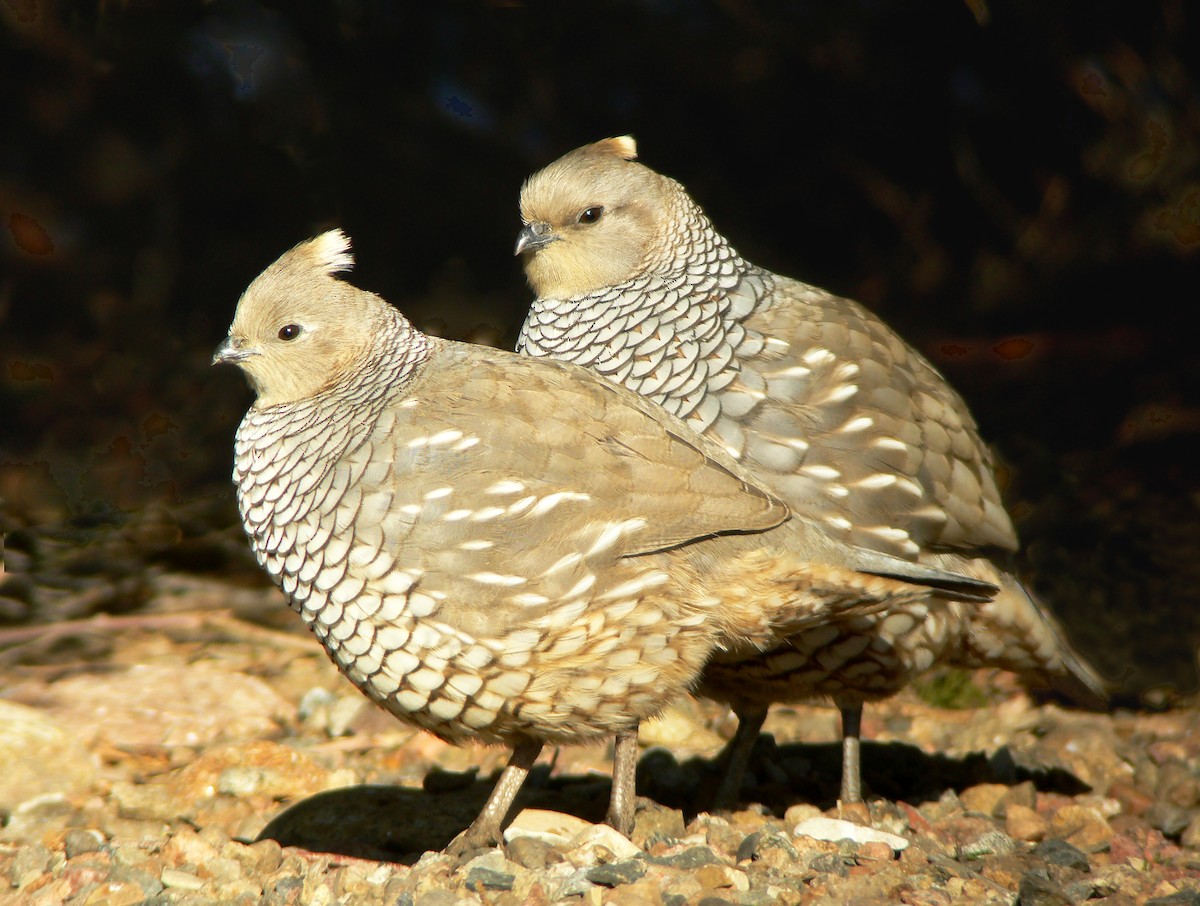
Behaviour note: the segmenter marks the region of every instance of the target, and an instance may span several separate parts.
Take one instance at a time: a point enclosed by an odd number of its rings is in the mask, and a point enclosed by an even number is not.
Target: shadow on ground
[[[282,845],[358,858],[414,864],[425,851],[442,849],[478,815],[500,773],[478,779],[473,772],[457,774],[433,770],[421,790],[383,785],[362,785],[326,791],[296,803],[272,819],[256,839],[273,839]],[[1079,778],[1060,768],[1019,766],[1003,748],[990,756],[974,752],[963,758],[931,755],[904,743],[863,743],[864,786],[869,796],[903,800],[915,805],[938,800],[948,790],[960,791],[982,783],[1019,784],[1030,780],[1038,791],[1074,795],[1089,790]],[[743,791],[743,803],[760,802],[780,817],[794,804],[811,803],[825,810],[835,805],[842,753],[839,744],[795,744],[776,746],[771,735],[759,739]],[[683,812],[687,821],[696,816],[703,790],[714,788],[721,764],[714,760],[695,758],[679,763],[665,748],[648,750],[638,764],[638,788],[643,797]],[[565,812],[592,822],[603,821],[611,783],[606,776],[552,776],[547,765],[534,769],[515,803],[513,814],[527,807]]]

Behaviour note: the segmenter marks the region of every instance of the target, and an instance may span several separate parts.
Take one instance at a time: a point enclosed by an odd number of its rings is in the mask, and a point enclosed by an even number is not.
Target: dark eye
[[[292,340],[299,336],[301,332],[301,326],[294,324],[289,324],[280,328],[278,335],[279,339],[286,341]]]
[[[604,209],[602,206],[595,206],[584,210],[578,217],[578,222],[584,224],[591,224],[597,222],[602,216]]]

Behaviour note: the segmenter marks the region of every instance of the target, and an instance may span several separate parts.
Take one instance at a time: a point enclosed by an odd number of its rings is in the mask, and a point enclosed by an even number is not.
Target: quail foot
[[[702,693],[729,702],[740,719],[717,798],[728,807],[740,789],[742,773],[770,703],[829,695],[840,709],[844,721],[843,800],[861,798],[858,739],[862,703],[891,695],[934,663],[1013,669],[1029,680],[1053,682],[1089,705],[1103,699],[1103,681],[1070,647],[1052,617],[1003,566],[1018,541],[996,486],[991,457],[964,402],[932,365],[869,311],[852,301],[756,266],[740,257],[679,183],[639,163],[634,140],[625,135],[578,148],[527,179],[520,194],[522,228],[515,247],[536,297],[521,331],[517,349],[529,356],[577,363],[658,403],[717,445],[802,518],[838,540],[906,560],[983,578],[1004,590],[989,603],[970,607],[945,595],[812,628],[767,652],[737,649],[720,652],[704,678]]]
[[[543,745],[618,739],[609,822],[627,835],[632,827],[636,727],[694,684],[708,657],[724,648],[768,649],[827,619],[925,600],[937,584],[993,593],[990,583],[848,545],[792,515],[788,507],[756,485],[737,464],[663,409],[576,366],[425,336],[384,300],[339,278],[352,264],[348,239],[335,230],[294,247],[255,279],[239,301],[231,328],[213,360],[239,365],[258,396],[236,433],[234,478],[241,517],[255,556],[348,679],[385,710],[454,744],[472,741],[511,747],[513,755],[478,818],[451,846],[460,851],[496,843],[513,799]]]

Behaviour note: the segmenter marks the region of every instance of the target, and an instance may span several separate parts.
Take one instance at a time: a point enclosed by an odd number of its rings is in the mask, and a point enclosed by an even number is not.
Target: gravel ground
[[[774,709],[744,786],[743,810],[724,815],[696,810],[716,776],[713,758],[734,728],[728,714],[708,703],[684,701],[643,731],[637,827],[631,842],[599,824],[606,805],[611,753],[597,747],[548,750],[524,792],[505,847],[452,859],[438,852],[478,810],[507,754],[497,749],[449,747],[371,708],[339,675],[275,592],[262,586],[235,530],[188,527],[187,517],[148,512],[134,522],[11,533],[0,605],[11,618],[0,634],[0,904],[382,903],[439,906],[460,903],[704,904],[845,903],[1200,904],[1200,701],[1176,697],[1169,709],[1086,713],[1032,697],[1002,673],[949,674],[867,711],[863,760],[869,805],[838,808],[836,713],[820,704]],[[948,690],[976,707],[935,707]]]

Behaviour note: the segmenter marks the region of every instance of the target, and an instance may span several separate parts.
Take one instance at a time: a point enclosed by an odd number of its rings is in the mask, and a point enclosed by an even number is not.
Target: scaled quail
[[[859,734],[863,702],[887,697],[934,663],[1005,668],[1036,682],[1053,682],[1089,705],[1103,699],[1102,682],[1070,647],[1051,616],[999,564],[1001,556],[1016,549],[1018,541],[995,484],[991,457],[964,402],[930,363],[861,305],[812,286],[767,271],[741,258],[679,183],[636,162],[636,144],[628,135],[580,147],[528,178],[520,194],[522,228],[516,246],[535,296],[516,348],[530,356],[578,363],[657,402],[728,452],[797,513],[841,541],[984,578],[1003,588],[991,603],[977,608],[938,597],[809,629],[768,653],[722,652],[703,676],[702,694],[729,702],[740,720],[716,800],[727,807],[733,799],[770,703],[831,696],[843,719],[843,801],[860,801]]]
[[[239,365],[258,396],[237,431],[234,476],[243,523],[257,558],[351,682],[386,710],[451,742],[476,741],[512,746],[512,758],[479,817],[452,845],[457,852],[495,843],[516,794],[543,744],[618,739],[608,821],[628,835],[632,825],[637,726],[691,686],[716,648],[767,649],[834,614],[852,614],[927,599],[930,583],[991,593],[988,583],[919,567],[840,542],[799,519],[730,460],[661,408],[576,366],[426,337],[385,301],[336,277],[353,265],[347,238],[336,230],[294,247],[255,279],[240,300],[230,331],[213,360]]]

